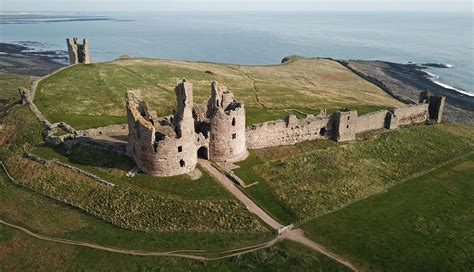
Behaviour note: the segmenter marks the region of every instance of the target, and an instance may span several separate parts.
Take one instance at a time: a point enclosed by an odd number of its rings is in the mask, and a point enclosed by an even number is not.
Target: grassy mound
[[[436,126],[417,126],[383,134],[355,144],[317,150],[308,148],[305,153],[297,155],[287,155],[280,159],[272,160],[270,159],[289,152],[284,152],[288,147],[278,147],[266,152],[259,151],[262,157],[269,161],[241,169],[240,173],[250,170],[263,179],[268,188],[277,199],[273,201],[281,203],[288,210],[286,214],[296,219],[303,220],[315,217],[340,208],[354,201],[384,190],[415,174],[434,167],[451,159],[470,152],[474,149],[474,128],[467,126],[443,124]],[[275,205],[265,205],[266,200],[259,201],[271,212]],[[257,198],[263,195],[257,193]]]
[[[144,59],[123,59],[113,62],[74,66],[64,70],[44,80],[39,84],[35,100],[38,107],[51,122],[64,121],[78,128],[84,128],[126,122],[126,116],[124,98],[125,92],[130,89],[139,89],[153,110],[157,110],[159,116],[169,114],[175,106],[174,88],[177,78],[186,78],[194,84],[194,102],[199,103],[205,101],[210,96],[210,82],[217,79],[233,90],[238,100],[246,103],[248,124],[281,118],[289,114],[281,109],[297,109],[311,113],[320,108],[335,108],[348,106],[364,111],[386,107],[395,107],[402,104],[389,96],[382,90],[360,78],[336,62],[323,59],[311,59],[299,58],[282,65],[254,66],[245,66],[225,64]]]
[[[474,219],[474,155],[454,162],[428,174],[413,179],[405,183],[395,186],[384,193],[353,204],[337,212],[319,218],[302,225],[309,236],[339,253],[344,254],[370,271],[472,271],[474,267],[472,260],[474,256],[474,231],[472,227]]]

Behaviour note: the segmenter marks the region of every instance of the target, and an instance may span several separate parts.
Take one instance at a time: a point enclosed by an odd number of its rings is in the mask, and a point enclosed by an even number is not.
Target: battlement
[[[73,39],[67,38],[69,39],[66,39],[68,50],[70,63],[71,65],[80,63],[83,64],[90,64],[91,62],[89,52],[88,42],[87,39],[83,39],[83,43],[81,45],[78,41],[78,38],[71,38]]]

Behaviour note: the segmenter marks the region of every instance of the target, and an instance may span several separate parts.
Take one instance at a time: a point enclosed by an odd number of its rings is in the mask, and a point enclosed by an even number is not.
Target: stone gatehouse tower
[[[193,98],[192,84],[183,80],[178,82],[175,89],[177,101],[177,107],[172,116],[158,118],[155,112],[151,111],[141,100],[139,93],[135,91],[128,91],[126,95],[126,104],[129,130],[127,152],[135,161],[137,165],[142,171],[155,176],[170,176],[188,173],[195,169],[198,157],[218,161],[236,161],[245,159],[247,155],[245,132],[245,114],[244,105],[235,100],[232,93],[215,81],[211,86],[211,96],[207,102],[203,104],[194,105]]]
[[[89,64],[91,63],[90,58],[88,44],[87,39],[83,39],[83,44],[79,44],[78,42],[78,38],[74,38],[70,39],[66,39],[68,50],[70,63],[71,65],[76,64],[82,63],[83,64]]]
[[[210,156],[214,161],[238,161],[247,158],[245,116],[245,110],[243,105],[235,100],[233,93],[229,91],[223,86],[216,82],[212,82],[212,86],[211,97],[208,106],[208,115],[210,119],[210,132],[211,138],[209,146]]]

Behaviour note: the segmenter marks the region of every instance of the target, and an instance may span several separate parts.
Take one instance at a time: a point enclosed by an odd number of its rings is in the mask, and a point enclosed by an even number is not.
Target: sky
[[[258,11],[287,11],[291,10],[300,11],[411,11],[418,12],[422,11],[429,12],[473,12],[473,0],[203,0],[101,0],[97,1],[89,0],[0,0],[0,12],[16,11],[27,12],[52,11],[83,12],[112,12],[135,11],[168,11],[172,10],[193,11],[241,11],[245,10],[249,11],[253,10]]]

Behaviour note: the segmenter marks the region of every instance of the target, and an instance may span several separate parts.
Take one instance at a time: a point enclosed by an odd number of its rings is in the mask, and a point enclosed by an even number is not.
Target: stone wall
[[[332,139],[337,140],[335,141],[341,142],[352,141],[356,139],[357,128],[358,122],[357,124],[358,115],[357,111],[343,110],[344,111],[339,111],[333,114],[332,118],[333,124]]]
[[[128,131],[128,126],[126,125],[111,125],[109,126],[96,128],[76,131],[76,135],[78,136],[85,137],[95,137],[99,136],[116,135],[120,135],[124,134],[124,132]]]
[[[417,124],[426,122],[428,118],[428,110],[429,104],[419,104],[415,105],[411,105],[393,110],[393,114],[397,117],[398,121],[398,126],[404,126],[413,124]]]
[[[358,117],[355,123],[355,133],[362,133],[368,131],[381,129],[385,128],[389,128],[387,126],[390,121],[387,120],[387,116],[390,112],[387,110],[381,110],[379,111],[378,111],[359,116]]]
[[[246,130],[247,147],[251,149],[256,149],[274,146],[295,144],[303,141],[327,138],[331,130],[331,119],[328,117],[321,117],[309,116],[303,119],[297,119],[295,115],[290,115],[285,120],[271,121],[250,126]]]

